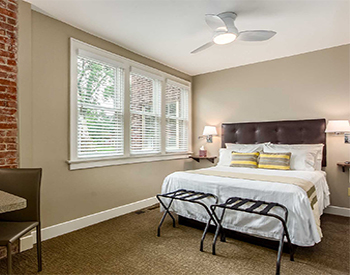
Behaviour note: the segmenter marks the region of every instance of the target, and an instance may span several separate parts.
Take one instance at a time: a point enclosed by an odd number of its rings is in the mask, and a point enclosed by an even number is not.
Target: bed
[[[194,173],[192,171],[176,172],[166,177],[162,186],[162,194],[179,189],[185,189],[211,193],[218,196],[219,202],[223,202],[230,197],[238,197],[275,202],[285,205],[290,213],[287,224],[292,243],[299,246],[312,246],[321,241],[322,233],[318,221],[324,210],[329,204],[329,191],[326,179],[326,173],[320,169],[316,171],[282,170],[244,168],[224,166],[219,164],[218,166],[199,170]],[[323,153],[319,164],[326,167],[326,137],[324,132],[326,123],[324,119],[311,120],[283,121],[248,123],[222,123],[222,149],[226,143],[241,144],[300,144],[323,144]],[[281,224],[274,219],[262,216],[251,215],[245,212],[227,212],[222,227],[235,231],[273,240],[279,240],[281,232]],[[198,205],[176,201],[170,210],[182,217],[201,222],[207,222],[208,216]],[[298,179],[310,182],[314,185],[318,204],[311,208],[308,196],[304,190],[297,185],[265,180],[256,180],[255,177],[280,177]],[[236,174],[235,177],[226,177],[221,174]],[[240,179],[236,175],[243,175]]]

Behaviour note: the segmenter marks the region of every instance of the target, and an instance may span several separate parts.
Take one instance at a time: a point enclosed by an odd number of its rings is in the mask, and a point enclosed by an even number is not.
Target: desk
[[[26,199],[22,198],[17,196],[0,190],[0,213],[3,213],[18,210],[23,209],[27,207],[27,203]]]

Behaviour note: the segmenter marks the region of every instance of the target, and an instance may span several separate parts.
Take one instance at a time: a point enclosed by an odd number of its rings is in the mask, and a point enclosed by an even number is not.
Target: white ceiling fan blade
[[[214,30],[218,30],[218,29],[222,30],[227,31],[227,28],[225,23],[219,16],[211,14],[206,14],[205,16],[205,20],[209,27],[213,29]]]
[[[194,54],[204,50],[210,47],[215,44],[212,40],[211,42],[209,42],[196,49],[191,52],[191,54]]]
[[[240,32],[238,37],[237,40],[242,41],[264,41],[269,39],[273,37],[276,33],[277,32],[265,30],[253,30],[251,31],[244,31]]]

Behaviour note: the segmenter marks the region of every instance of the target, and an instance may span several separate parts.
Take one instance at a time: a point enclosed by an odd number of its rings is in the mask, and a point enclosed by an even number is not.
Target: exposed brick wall
[[[18,164],[17,139],[17,23],[18,5],[17,0],[0,0],[0,168],[16,168]]]

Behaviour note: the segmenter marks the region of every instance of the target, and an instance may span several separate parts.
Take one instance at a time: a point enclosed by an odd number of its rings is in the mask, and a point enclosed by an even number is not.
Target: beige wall
[[[42,167],[44,171],[42,190],[42,220],[45,227],[136,201],[150,197],[159,192],[161,184],[165,176],[177,170],[191,169],[193,162],[189,160],[179,160],[107,167],[74,171],[69,171],[66,162],[69,157],[69,39],[71,37],[153,67],[187,80],[192,80],[189,76],[86,33],[61,22],[32,11],[29,4],[20,2],[19,53],[19,93],[20,167]],[[196,140],[205,125],[219,125],[223,122],[257,121],[270,120],[316,118],[324,117],[328,119],[350,118],[349,71],[349,45],[326,50],[197,76],[193,78],[194,87],[193,104],[193,138],[195,151],[205,142]],[[350,159],[350,146],[343,144],[341,137],[328,136],[328,178],[331,189],[333,205],[349,207],[349,198],[347,197],[348,173],[342,173],[335,165],[336,161]],[[220,145],[220,138],[216,137],[213,144],[207,146],[210,152],[216,155]],[[209,166],[209,162],[202,161],[197,167]]]
[[[192,80],[189,76],[86,33],[61,22],[30,10],[30,5],[22,1],[20,19],[20,65],[19,93],[20,141],[20,167],[43,167],[42,196],[42,212],[43,226],[45,227],[154,196],[159,192],[163,179],[169,174],[175,171],[188,169],[193,163],[189,160],[182,160],[166,161],[81,170],[69,171],[66,162],[69,157],[69,55],[70,47],[69,38],[73,37],[79,40],[161,70],[187,80]]]
[[[238,122],[292,119],[324,118],[329,119],[350,119],[349,55],[350,45],[333,48],[295,56],[271,61],[254,64],[196,76],[193,79],[193,137],[194,145],[193,150],[198,150],[199,146],[206,142],[198,141],[197,137],[202,133],[204,125],[216,125],[219,131],[221,122]],[[326,170],[331,193],[331,204],[335,206],[350,207],[347,191],[349,184],[349,172],[343,173],[336,165],[337,161],[350,160],[350,144],[344,144],[343,137],[327,135],[328,163]],[[217,155],[221,140],[217,136],[212,144],[208,144],[207,148],[210,153]],[[208,166],[208,163],[203,162],[196,167]]]

